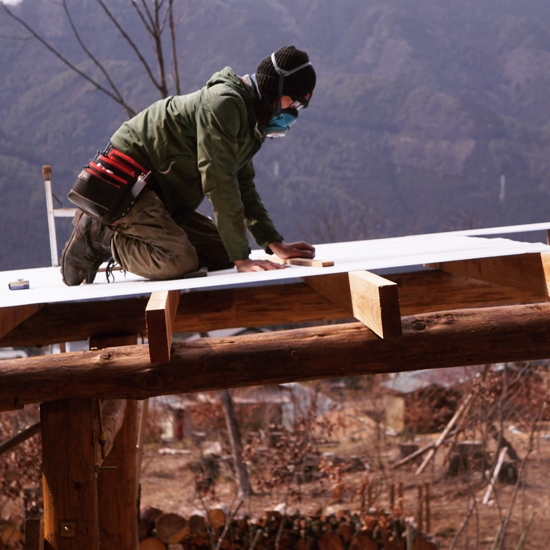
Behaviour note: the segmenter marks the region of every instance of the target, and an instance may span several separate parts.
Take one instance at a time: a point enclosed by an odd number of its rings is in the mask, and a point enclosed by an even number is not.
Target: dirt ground
[[[401,457],[403,443],[415,443],[420,449],[437,440],[441,431],[406,438],[386,428],[382,412],[384,408],[376,391],[365,392],[360,389],[334,395],[327,385],[324,389],[340,406],[315,420],[317,428],[310,432],[316,442],[312,452],[332,458],[339,467],[326,470],[323,477],[316,465],[310,470],[311,478],[292,483],[293,495],[288,492],[288,480],[263,490],[259,484],[262,474],[272,475],[277,469],[271,451],[275,448],[264,441],[258,449],[261,462],[251,460],[249,467],[254,494],[242,503],[238,513],[253,518],[265,518],[265,512],[286,503],[288,512],[298,512],[303,516],[329,514],[343,509],[358,514],[362,504],[389,512],[392,492],[396,503],[401,489],[403,497],[402,509],[405,516],[417,525],[419,512],[419,488],[423,488],[422,531],[433,536],[442,549],[491,549],[499,527],[511,508],[511,515],[506,532],[505,549],[519,549],[518,542],[532,519],[522,549],[527,550],[547,550],[550,539],[550,420],[530,422],[520,416],[504,424],[504,436],[518,455],[517,466],[520,476],[518,485],[498,482],[487,504],[482,504],[496,459],[496,444],[493,438],[483,434],[485,403],[478,401],[468,410],[470,417],[462,424],[460,433],[447,439],[421,474],[416,473],[423,456],[398,467],[394,467]],[[203,435],[200,440],[164,441],[146,444],[142,458],[140,503],[170,513],[177,513],[188,518],[197,510],[203,511],[226,506],[230,512],[237,506],[235,478],[230,463],[229,449],[220,447],[222,439]],[[453,441],[480,441],[489,459],[486,468],[451,474]],[[192,469],[210,450],[219,454],[219,474],[211,491],[201,498],[196,488],[196,475]],[[0,521],[21,516],[23,510],[21,501],[0,501]],[[209,409],[200,418],[204,424],[215,416],[220,435],[226,430],[220,408],[214,416]],[[365,468],[346,472],[347,464],[359,464]],[[535,395],[545,394],[541,384],[535,386]],[[432,419],[436,411],[429,402],[428,413]],[[250,435],[243,431],[243,441],[250,441]],[[290,436],[300,439],[296,429]],[[158,417],[151,425],[159,426]]]
[[[531,516],[535,515],[523,548],[530,550],[547,549],[550,538],[550,423],[539,423],[529,454],[529,434],[527,428],[508,425],[504,435],[518,453],[520,461],[527,455],[518,486],[498,483],[487,505],[481,504],[487,488],[490,472],[478,471],[449,475],[449,444],[440,447],[433,460],[421,474],[415,474],[420,462],[410,462],[398,468],[392,466],[400,457],[400,437],[381,433],[380,427],[354,402],[344,404],[343,409],[330,413],[330,420],[336,428],[322,450],[344,458],[359,457],[368,468],[364,471],[343,474],[338,482],[344,489],[337,500],[333,497],[334,486],[328,479],[300,485],[301,501],[291,501],[290,505],[305,515],[340,509],[359,511],[359,499],[353,490],[367,479],[372,487],[372,506],[389,510],[390,488],[402,486],[405,515],[416,518],[418,514],[418,487],[423,486],[425,500],[426,483],[429,483],[429,529],[426,528],[426,508],[423,512],[423,530],[434,536],[442,548],[450,548],[457,533],[462,531],[455,542],[456,549],[491,548],[501,521],[506,517],[514,491],[518,491],[506,535],[506,548],[515,548]],[[215,496],[201,501],[195,489],[195,478],[188,465],[200,457],[200,450],[172,443],[146,447],[142,463],[141,504],[188,516],[196,509],[234,503],[235,485],[231,469],[222,464],[221,475],[215,487]],[[252,496],[241,507],[240,512],[257,517],[285,501],[285,492],[281,490]],[[414,442],[422,447],[439,437],[438,433],[418,436]],[[490,454],[495,451],[492,440],[487,446]],[[252,486],[256,480],[252,467]],[[468,515],[467,527],[461,529]]]

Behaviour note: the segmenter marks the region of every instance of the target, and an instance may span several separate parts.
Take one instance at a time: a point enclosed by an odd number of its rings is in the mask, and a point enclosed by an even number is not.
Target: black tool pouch
[[[138,195],[145,186],[150,175],[144,168],[127,156],[110,146],[105,152],[97,154],[95,158],[82,170],[67,197],[76,206],[91,216],[108,225],[112,225],[130,211]]]

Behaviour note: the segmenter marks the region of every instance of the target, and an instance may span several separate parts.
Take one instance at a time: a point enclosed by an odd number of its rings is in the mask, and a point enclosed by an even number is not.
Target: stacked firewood
[[[207,512],[195,512],[187,518],[175,513],[165,513],[153,507],[142,510],[140,521],[140,550],[163,550],[169,549],[196,550],[218,549],[231,550],[265,550],[277,548],[283,550],[404,550],[409,547],[415,550],[436,550],[439,545],[428,535],[416,531],[413,521],[406,518],[397,511],[392,514],[373,509],[363,514],[353,514],[344,510],[328,515],[321,514],[305,517],[298,513],[284,514],[276,510],[265,512],[261,518],[234,517],[223,508],[212,509]]]

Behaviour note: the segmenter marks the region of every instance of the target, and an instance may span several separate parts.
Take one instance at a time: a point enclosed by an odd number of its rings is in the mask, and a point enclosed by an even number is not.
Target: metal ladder
[[[58,208],[54,208],[53,203],[52,178],[52,167],[46,164],[42,169],[43,178],[45,187],[48,225],[52,267],[59,267],[59,259],[56,235],[55,219],[59,217],[74,217],[77,208],[68,208],[62,207]]]

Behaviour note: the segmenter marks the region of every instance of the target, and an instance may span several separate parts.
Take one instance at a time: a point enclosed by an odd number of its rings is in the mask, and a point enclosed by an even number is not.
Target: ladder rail
[[[47,214],[48,228],[50,247],[50,251],[52,267],[58,267],[59,263],[55,219],[63,217],[73,217],[76,213],[76,208],[54,208],[53,203],[52,178],[52,171],[51,166],[47,165],[42,168],[45,191]]]

